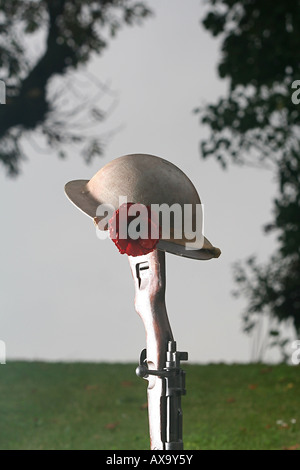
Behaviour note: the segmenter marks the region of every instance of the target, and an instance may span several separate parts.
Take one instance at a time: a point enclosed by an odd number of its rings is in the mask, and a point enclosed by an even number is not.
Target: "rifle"
[[[128,256],[135,287],[135,308],[144,323],[146,335],[146,349],[143,349],[140,355],[139,365],[136,370],[138,376],[148,380],[147,394],[148,398],[148,413],[151,450],[168,450],[183,449],[181,395],[185,395],[185,373],[180,367],[180,361],[189,359],[187,352],[177,352],[166,309],[165,300],[165,287],[166,283],[165,268],[165,252],[156,250],[146,255],[136,257]]]

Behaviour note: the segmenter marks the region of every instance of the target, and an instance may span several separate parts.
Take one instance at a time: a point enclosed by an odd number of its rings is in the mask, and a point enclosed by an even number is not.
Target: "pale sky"
[[[246,300],[235,300],[231,294],[233,288],[232,263],[256,252],[261,260],[266,260],[275,247],[273,239],[263,235],[262,225],[272,219],[272,201],[276,188],[272,172],[231,166],[225,173],[214,161],[200,160],[199,141],[205,134],[192,110],[201,103],[216,100],[226,89],[226,84],[218,79],[216,71],[219,41],[212,39],[199,23],[204,11],[203,3],[197,0],[182,1],[152,0],[150,4],[156,14],[140,27],[124,28],[101,57],[95,57],[88,69],[103,82],[109,82],[119,101],[109,117],[98,129],[100,135],[119,128],[106,147],[104,156],[87,166],[75,148],[66,160],[59,160],[54,153],[42,153],[28,143],[24,144],[31,159],[23,163],[22,174],[15,180],[8,179],[2,170],[0,177],[2,228],[1,232],[0,339],[6,343],[8,359],[71,361],[138,361],[140,351],[146,344],[143,324],[134,309],[134,289],[127,257],[120,255],[111,240],[98,240],[92,222],[72,205],[64,195],[64,183],[73,179],[90,179],[100,168],[113,159],[129,153],[148,153],[167,159],[181,168],[193,182],[205,207],[205,234],[211,242],[222,250],[221,258],[208,261],[196,261],[167,254],[167,308],[172,329],[179,350],[188,351],[190,362],[245,362],[250,360],[251,342],[242,331],[241,315]]]

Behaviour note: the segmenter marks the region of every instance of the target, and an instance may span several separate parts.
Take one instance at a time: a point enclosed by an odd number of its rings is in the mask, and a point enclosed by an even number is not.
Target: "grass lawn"
[[[78,449],[131,450],[149,449],[146,391],[147,382],[135,376],[136,364],[48,363],[40,362],[9,362],[0,366],[0,449]],[[187,395],[182,398],[184,426],[184,446],[186,450],[227,449],[300,449],[300,367],[281,365],[271,367],[260,364],[238,365],[184,365],[187,375],[186,379]]]

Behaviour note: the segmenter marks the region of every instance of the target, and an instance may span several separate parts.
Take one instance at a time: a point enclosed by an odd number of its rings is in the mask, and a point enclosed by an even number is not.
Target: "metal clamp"
[[[136,369],[136,375],[142,378],[147,378],[149,374],[161,377],[169,377],[179,372],[177,371],[185,372],[180,369],[180,360],[188,360],[188,353],[176,351],[176,341],[169,341],[168,346],[166,362],[166,367],[162,370],[154,370],[148,368],[147,359],[147,353],[146,349],[142,349],[140,356],[139,365]]]
[[[176,341],[169,341],[166,356],[166,367],[161,370],[148,369],[147,358],[147,354],[146,349],[143,349],[140,355],[139,365],[136,370],[137,376],[147,379],[148,375],[157,376],[164,380],[164,392],[161,398],[163,420],[166,424],[162,428],[162,440],[164,443],[164,448],[167,450],[183,449],[182,436],[182,422],[181,395],[186,395],[185,382],[185,372],[180,367],[180,360],[188,360],[188,353],[176,351]]]

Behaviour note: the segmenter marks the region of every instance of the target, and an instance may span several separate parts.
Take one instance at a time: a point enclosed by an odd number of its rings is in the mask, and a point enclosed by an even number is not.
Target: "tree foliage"
[[[50,0],[0,0],[0,76],[6,85],[6,105],[0,107],[0,159],[10,175],[18,174],[21,158],[25,157],[20,138],[34,130],[39,130],[46,139],[49,146],[58,149],[60,155],[64,156],[63,145],[74,142],[79,143],[85,142],[84,155],[87,160],[102,152],[102,146],[99,137],[86,137],[79,127],[75,131],[70,122],[79,113],[84,104],[75,89],[71,101],[76,104],[70,108],[70,102],[59,108],[57,104],[62,94],[67,97],[69,89],[61,88],[60,92],[49,97],[49,85],[53,77],[60,76],[74,70],[87,63],[93,54],[101,54],[108,44],[109,38],[115,35],[123,24],[131,25],[138,24],[150,14],[150,10],[141,2],[132,0]],[[90,118],[96,122],[104,118],[104,113],[95,106],[90,107]],[[37,40],[45,43],[44,51],[39,57],[33,58],[32,50]],[[98,86],[105,92],[105,88],[98,80]],[[64,112],[67,106],[68,112]]]
[[[218,66],[219,77],[228,81],[228,92],[215,103],[208,104],[195,110],[200,116],[201,122],[210,128],[209,137],[201,143],[201,153],[203,158],[214,156],[225,169],[230,162],[270,168],[275,172],[278,184],[278,195],[274,201],[273,220],[264,227],[265,232],[276,232],[278,241],[278,250],[265,265],[260,264],[253,255],[244,263],[237,263],[235,267],[235,277],[240,293],[248,298],[248,306],[244,316],[244,331],[253,331],[258,315],[266,314],[276,319],[278,323],[292,320],[297,334],[300,334],[300,108],[292,99],[292,83],[300,77],[300,36],[298,26],[300,22],[300,0],[288,0],[281,2],[263,2],[259,0],[209,0],[206,14],[202,22],[205,28],[213,35],[221,37],[221,56]]]

